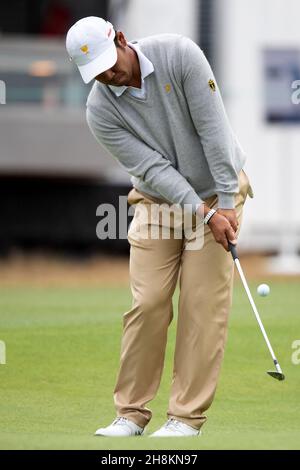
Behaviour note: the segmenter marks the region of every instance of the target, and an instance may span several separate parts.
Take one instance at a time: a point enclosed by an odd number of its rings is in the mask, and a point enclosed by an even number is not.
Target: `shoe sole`
[[[94,433],[94,436],[99,437],[117,437],[115,438],[122,437],[137,437],[142,436],[144,435],[144,431],[143,431],[139,434],[123,436],[125,435],[112,435],[100,434]]]

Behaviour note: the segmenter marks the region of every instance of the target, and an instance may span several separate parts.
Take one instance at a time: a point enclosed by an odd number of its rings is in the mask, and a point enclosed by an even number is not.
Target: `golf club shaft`
[[[263,325],[249,288],[237,255],[236,247],[229,243],[229,247],[236,266],[242,281],[244,288],[246,292],[256,318],[259,325],[262,333],[271,355],[276,368],[278,372],[283,373],[278,362]]]

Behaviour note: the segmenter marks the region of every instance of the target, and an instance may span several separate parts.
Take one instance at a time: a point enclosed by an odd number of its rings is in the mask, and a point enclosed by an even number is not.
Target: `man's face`
[[[120,45],[117,49],[117,61],[113,67],[96,76],[94,79],[106,85],[119,86],[127,86],[132,79],[133,69],[130,55],[126,52],[126,48],[127,44],[125,38],[122,37],[120,42],[119,40]]]

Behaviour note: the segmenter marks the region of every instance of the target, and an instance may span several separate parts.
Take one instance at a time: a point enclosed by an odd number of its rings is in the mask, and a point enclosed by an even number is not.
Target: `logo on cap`
[[[82,45],[84,46],[80,47],[80,49],[83,53],[88,54],[89,50],[88,45]]]

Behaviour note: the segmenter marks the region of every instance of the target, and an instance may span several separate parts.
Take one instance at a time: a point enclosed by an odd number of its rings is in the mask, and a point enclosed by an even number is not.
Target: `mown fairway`
[[[263,299],[255,294],[256,284],[250,285],[273,346],[286,376],[286,382],[278,382],[266,375],[266,370],[272,367],[272,362],[242,287],[237,280],[225,359],[215,401],[208,413],[209,418],[200,437],[177,439],[150,439],[146,437],[164,422],[172,371],[172,359],[174,344],[175,320],[170,328],[165,370],[159,394],[149,406],[154,413],[144,437],[121,439],[95,438],[92,433],[101,425],[108,425],[115,416],[112,398],[112,392],[118,367],[123,312],[130,308],[131,300],[129,289],[125,287],[101,288],[19,288],[9,287],[0,289],[0,340],[6,341],[7,365],[0,365],[1,402],[0,407],[0,448],[7,449],[291,449],[300,448],[300,365],[292,365],[292,342],[300,337],[300,296],[299,283],[295,281],[271,281],[271,296]]]

